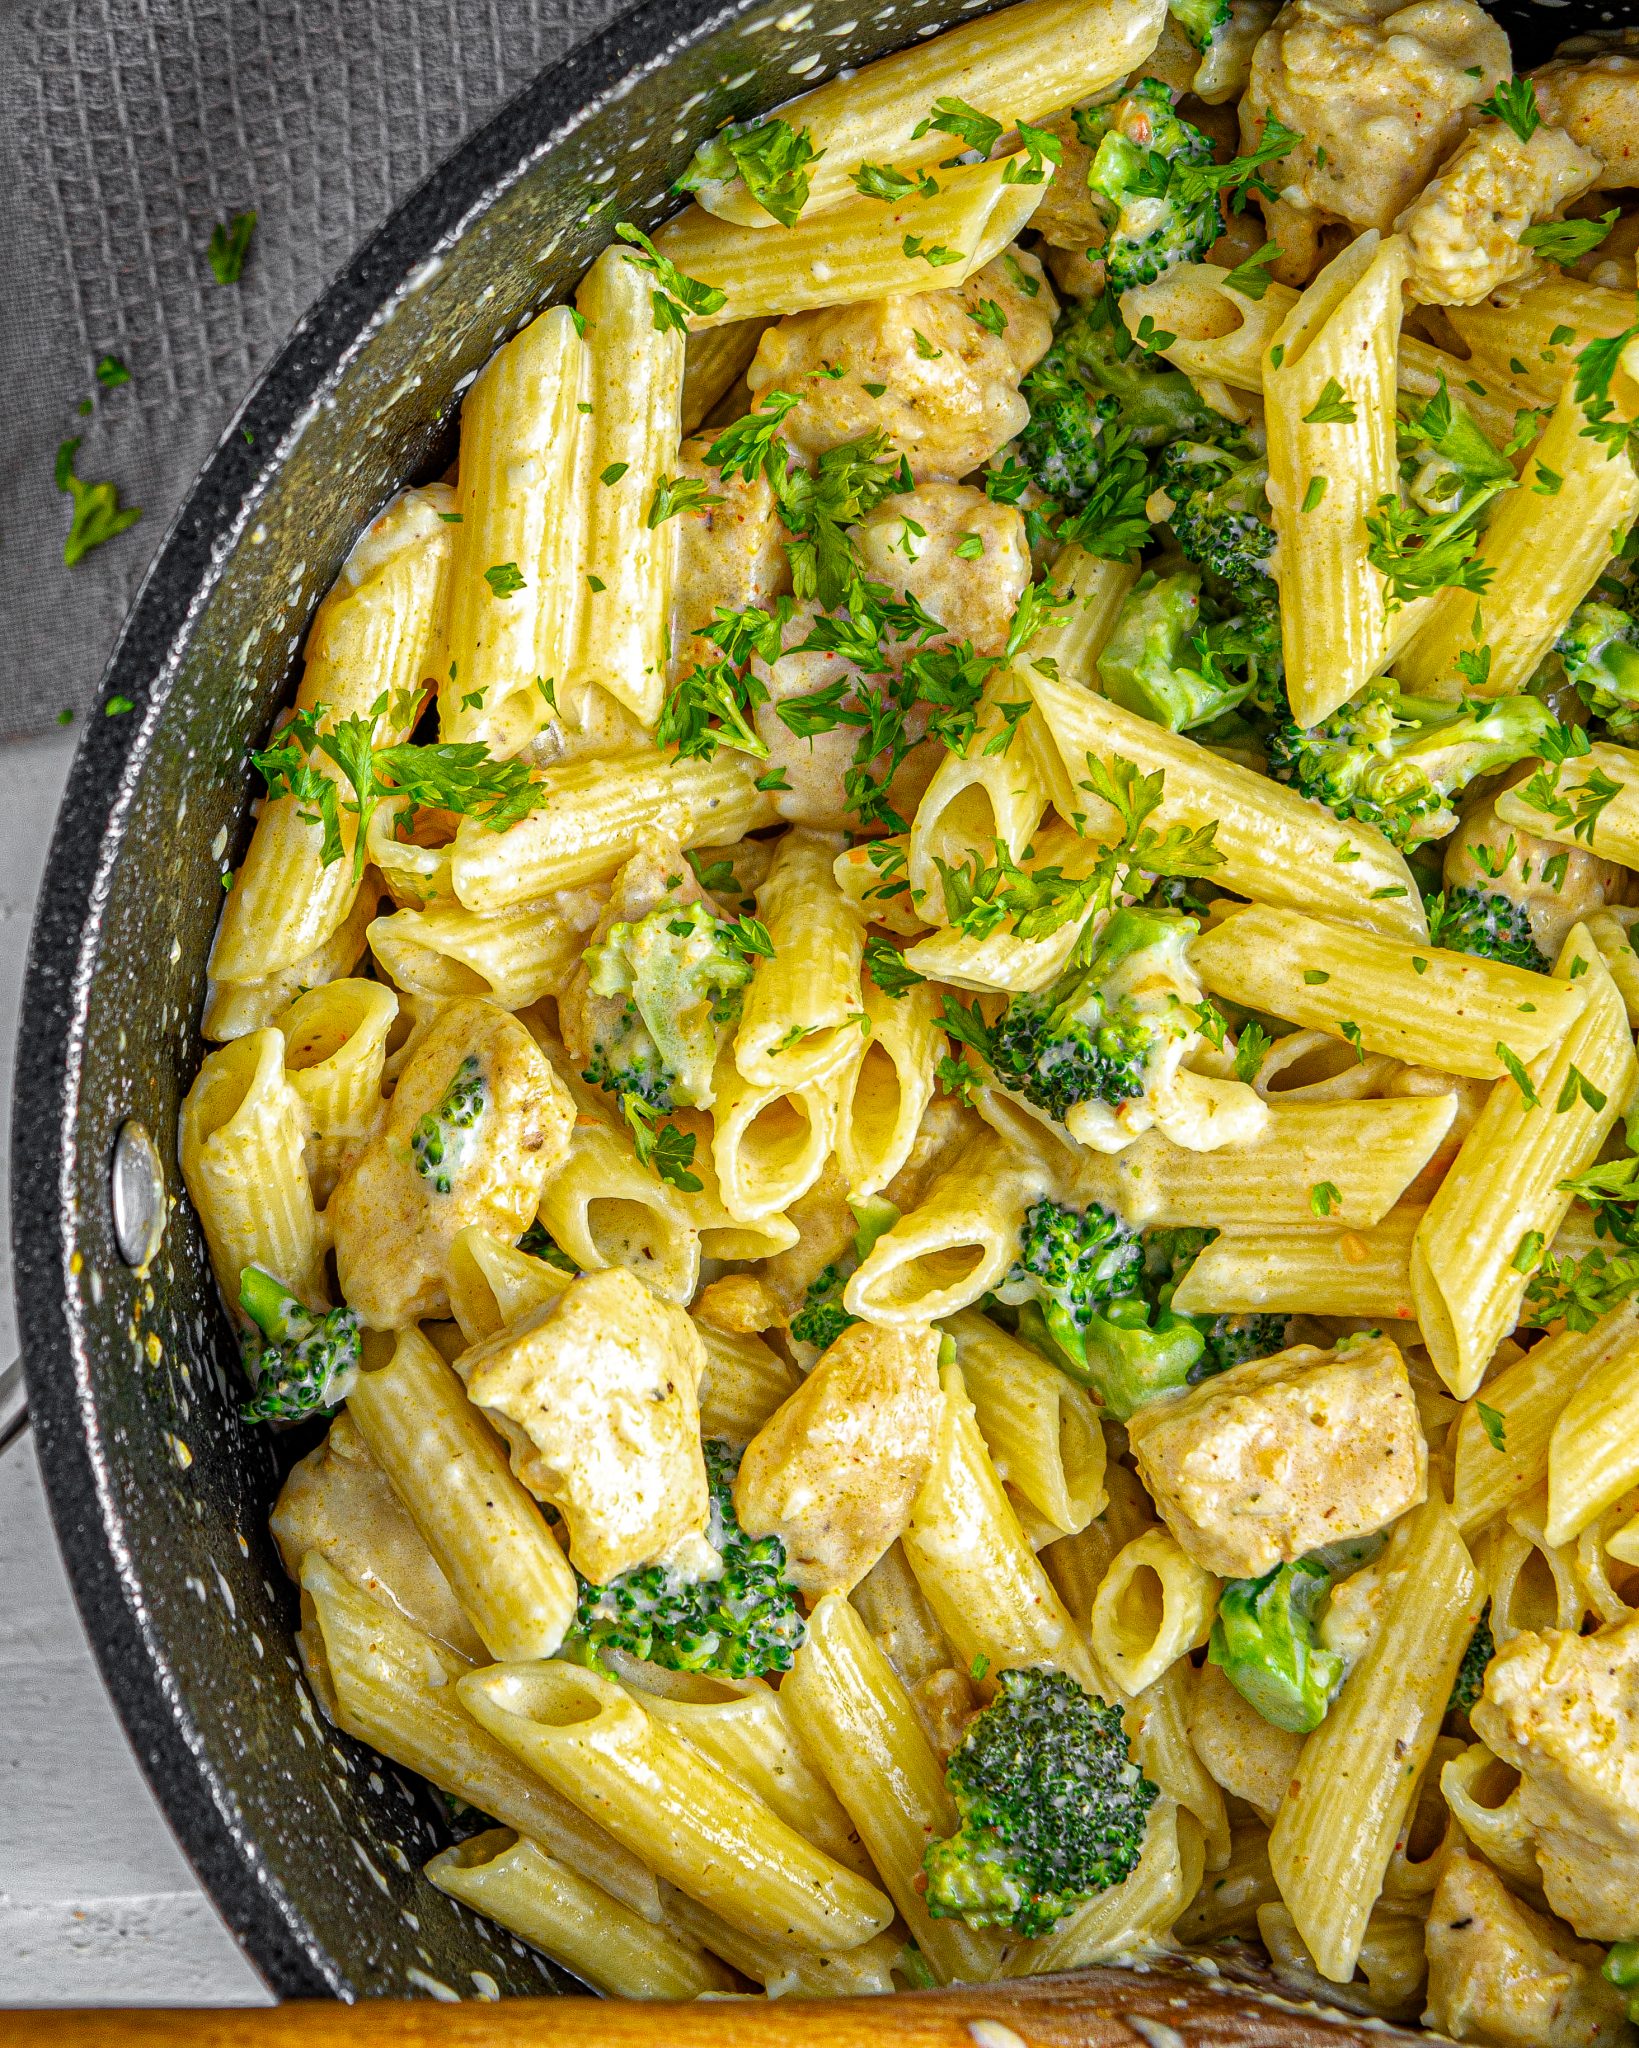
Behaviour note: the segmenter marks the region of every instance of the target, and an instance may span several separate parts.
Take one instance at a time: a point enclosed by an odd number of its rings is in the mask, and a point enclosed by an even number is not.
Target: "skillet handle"
[[[844,2000],[711,1999],[691,2004],[647,2004],[590,1998],[512,1999],[497,2003],[368,2000],[351,2006],[319,2000],[231,2011],[0,2012],[0,2048],[331,2048],[1318,2048],[1423,2048],[1428,2038],[1385,2024],[1269,2000],[1226,1979],[1171,1970],[1149,1974],[1097,1967],[1068,1974],[936,1992]]]

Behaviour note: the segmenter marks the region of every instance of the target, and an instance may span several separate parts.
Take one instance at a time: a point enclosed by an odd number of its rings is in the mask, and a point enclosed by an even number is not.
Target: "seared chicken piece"
[[[868,576],[903,597],[912,597],[945,627],[951,641],[969,641],[982,656],[1002,653],[1017,605],[1032,572],[1025,523],[1017,508],[991,501],[982,490],[962,484],[932,483],[882,501],[853,531]]]
[[[719,650],[699,633],[720,606],[736,611],[752,606],[767,608],[773,599],[790,588],[789,569],[773,491],[766,478],[724,477],[704,459],[716,436],[708,431],[683,443],[678,477],[704,481],[711,504],[676,514],[677,566],[671,617],[673,676],[719,658]]]
[[[1543,118],[1566,131],[1572,139],[1599,158],[1600,168],[1595,190],[1623,189],[1639,183],[1639,55],[1623,51],[1575,59],[1556,59],[1531,74]]]
[[[1553,219],[1598,180],[1600,160],[1558,128],[1543,124],[1523,143],[1504,122],[1490,121],[1472,132],[1395,225],[1410,247],[1409,289],[1413,298],[1432,304],[1475,305],[1505,286],[1519,291],[1545,274],[1544,262],[1519,239],[1527,227]]]

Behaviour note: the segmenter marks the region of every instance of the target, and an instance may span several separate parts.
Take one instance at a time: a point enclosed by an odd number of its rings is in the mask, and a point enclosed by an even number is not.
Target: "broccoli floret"
[[[1026,1212],[1017,1260],[996,1292],[1002,1302],[1020,1306],[1019,1334],[1042,1349],[1068,1376],[1095,1390],[1111,1415],[1123,1421],[1154,1396],[1185,1384],[1205,1345],[1195,1322],[1145,1298],[1145,1252],[1137,1234],[1097,1203],[1083,1211],[1045,1199]]]
[[[1112,293],[1089,300],[1069,303],[1059,317],[1049,349],[1021,387],[1035,414],[1037,388],[1050,395],[1078,382],[1091,396],[1090,403],[1105,395],[1116,402],[1114,420],[1138,448],[1152,451],[1181,438],[1209,441],[1226,430],[1226,420],[1204,403],[1190,379],[1156,354],[1140,349],[1125,325]]]
[[[1085,1102],[1115,1105],[1143,1097],[1164,1053],[1181,1049],[1196,1027],[1195,1013],[1185,1008],[1175,991],[1196,987],[1183,952],[1199,925],[1167,910],[1147,907],[1117,909],[1095,936],[1080,943],[1065,972],[1044,991],[1014,996],[987,1035],[986,1055],[999,1082],[1063,1123]]]
[[[538,1220],[531,1224],[518,1241],[517,1249],[571,1275],[578,1274],[580,1269],[570,1255],[559,1246]]]
[[[858,1320],[844,1309],[841,1297],[852,1270],[842,1260],[826,1266],[807,1287],[802,1307],[789,1325],[791,1336],[822,1351],[828,1349],[846,1328]]]
[[[1168,0],[1168,10],[1198,50],[1206,51],[1216,35],[1230,21],[1230,0]]]
[[[1145,77],[1127,91],[1100,105],[1078,110],[1074,117],[1079,136],[1095,151],[1087,175],[1088,188],[1109,229],[1104,256],[1109,282],[1118,292],[1153,282],[1176,264],[1202,257],[1223,232],[1216,196],[1210,189],[1186,194],[1174,174],[1180,166],[1211,164],[1214,155],[1210,138],[1176,114],[1172,91],[1160,81]]]
[[[1459,885],[1426,898],[1431,943],[1438,948],[1461,951],[1547,974],[1552,962],[1535,946],[1528,911],[1505,895]]]
[[[1226,1581],[1209,1640],[1208,1659],[1223,1669],[1233,1685],[1266,1721],[1289,1732],[1306,1733],[1319,1726],[1345,1674],[1342,1656],[1317,1644],[1314,1627],[1319,1607],[1335,1576],[1322,1561],[1306,1557],[1282,1564],[1260,1578]]]
[[[710,1672],[735,1679],[789,1669],[806,1633],[793,1588],[785,1573],[786,1549],[777,1535],[753,1539],[744,1534],[734,1513],[732,1489],[741,1453],[728,1443],[708,1438],[702,1445],[711,1500],[707,1539],[723,1561],[720,1577],[693,1579],[662,1565],[639,1568],[601,1587],[582,1580],[574,1628],[575,1645],[586,1654],[612,1647],[669,1669]]]
[[[1205,1349],[1188,1376],[1193,1384],[1250,1361],[1270,1357],[1286,1348],[1289,1318],[1283,1314],[1257,1312],[1193,1318],[1203,1335]]]
[[[1234,590],[1272,601],[1274,593],[1270,563],[1275,540],[1267,494],[1268,462],[1249,448],[1233,450],[1212,442],[1178,441],[1163,451],[1156,481],[1173,504],[1168,519],[1183,555]]]
[[[1614,733],[1630,733],[1639,722],[1639,621],[1618,604],[1592,598],[1578,605],[1555,645],[1566,674],[1588,711],[1605,720]]]
[[[1146,571],[1127,595],[1109,639],[1096,661],[1105,695],[1114,702],[1176,732],[1190,731],[1218,720],[1249,698],[1260,699],[1270,710],[1281,678],[1278,614],[1272,598],[1227,619],[1209,597],[1202,597],[1200,572],[1188,567],[1167,572]]]
[[[1454,703],[1406,695],[1390,680],[1373,685],[1307,732],[1287,722],[1271,735],[1270,772],[1343,818],[1371,824],[1402,850],[1451,833],[1459,820],[1449,801],[1477,776],[1495,773],[1537,752],[1555,720],[1538,698],[1522,694],[1490,702]]]
[[[1442,382],[1436,395],[1421,407],[1410,408],[1397,424],[1399,470],[1408,498],[1419,510],[1434,516],[1449,516],[1481,498],[1487,499],[1517,482],[1511,463],[1497,450],[1460,397],[1453,397]]]
[[[618,923],[584,954],[589,987],[595,997],[626,999],[611,1037],[597,1045],[583,1079],[616,1094],[636,1093],[657,1112],[684,1106],[710,1107],[713,1100],[712,1075],[723,1041],[739,1016],[743,995],[752,973],[741,928],[698,901],[681,907],[664,905],[633,923]]]
[[[411,1135],[410,1148],[415,1169],[440,1195],[450,1194],[454,1178],[471,1148],[472,1138],[488,1106],[488,1091],[476,1054],[463,1058],[437,1107],[420,1118]]]
[[[1602,1970],[1607,1981],[1620,1989],[1631,1991],[1633,1995],[1628,1999],[1627,2014],[1630,2021],[1639,2026],[1639,1940],[1625,1940],[1613,1944],[1608,1951]]]
[[[1124,1881],[1140,1859],[1147,1821],[1157,1791],[1131,1757],[1120,1708],[1088,1697],[1074,1680],[1057,1671],[1008,1669],[1000,1673],[997,1699],[979,1713],[946,1766],[946,1781],[961,1822],[955,1836],[933,1842],[924,1854],[927,1908],[934,1917],[960,1917],[972,1926],[1007,1926],[1026,1939],[1044,1933],[1090,1897]]]
[[[262,1268],[244,1267],[240,1281],[240,1305],[257,1332],[244,1346],[243,1363],[255,1389],[254,1398],[240,1409],[246,1422],[291,1422],[332,1410],[347,1398],[357,1377],[361,1354],[358,1318],[346,1304],[318,1315]]]
[[[1087,501],[1105,471],[1118,405],[1111,396],[1096,397],[1074,372],[1053,362],[1051,352],[1026,378],[1023,389],[1030,407],[1030,417],[1017,442],[1020,460],[1041,489],[1065,507],[1078,508]]]
[[[1489,1619],[1490,1605],[1488,1601],[1474,1628],[1464,1652],[1448,1703],[1447,1712],[1467,1715],[1481,1697],[1485,1670],[1495,1653],[1496,1647]]]

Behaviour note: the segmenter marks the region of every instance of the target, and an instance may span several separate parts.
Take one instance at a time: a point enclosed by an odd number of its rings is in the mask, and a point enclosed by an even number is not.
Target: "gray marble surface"
[[[29,1439],[0,1460],[0,2005],[183,2005],[268,2003],[268,1994],[193,1879],[150,1793],[101,1686],[60,1562]],[[10,1072],[30,918],[74,744],[67,736],[0,749],[0,1071]],[[7,1193],[0,1176],[0,1256],[7,1266],[0,1294],[0,1360],[15,1352],[15,1318],[10,1286]],[[9,1147],[10,1087],[0,1099],[0,1137]]]

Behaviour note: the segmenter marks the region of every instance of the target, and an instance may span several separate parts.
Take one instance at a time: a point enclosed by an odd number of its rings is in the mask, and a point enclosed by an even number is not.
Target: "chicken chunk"
[[[742,1527],[752,1535],[778,1534],[786,1546],[790,1579],[809,1598],[853,1589],[902,1532],[932,1461],[940,1411],[937,1330],[887,1328],[859,1323],[844,1330],[803,1384],[774,1414],[746,1449],[735,1487],[735,1508]]]
[[[1446,889],[1462,888],[1503,896],[1526,911],[1533,943],[1545,959],[1552,963],[1573,926],[1601,907],[1627,900],[1627,871],[1581,847],[1564,848],[1498,819],[1493,798],[1502,789],[1529,778],[1538,764],[1525,763],[1489,798],[1465,815],[1443,854],[1443,882]]]
[[[963,484],[932,483],[882,501],[853,531],[868,576],[903,597],[912,597],[944,625],[951,641],[969,641],[982,656],[1002,654],[1020,597],[1030,579],[1031,565],[1024,518],[1014,506],[992,502],[982,490]]]
[[[844,708],[856,709],[871,685],[864,672],[838,654],[798,651],[820,613],[817,604],[799,604],[783,635],[783,645],[791,650],[769,665],[754,657],[751,668],[769,694],[753,715],[756,731],[767,748],[767,772],[783,772],[787,787],[777,790],[773,799],[782,819],[830,832],[854,828],[859,821],[849,808],[848,772],[853,768],[862,728],[856,723],[839,723],[817,732],[794,732],[779,712],[781,704],[844,683]],[[905,728],[915,743],[890,780],[890,804],[901,818],[912,816],[943,752],[937,741],[923,740],[928,715],[925,706],[911,705]],[[868,764],[873,780],[887,774],[890,758],[885,751]]]
[[[1594,189],[1623,189],[1639,183],[1639,55],[1620,51],[1572,60],[1556,59],[1531,74],[1543,118],[1561,128],[1599,160],[1600,169]]]
[[[1623,1995],[1600,1976],[1601,1952],[1571,1938],[1564,1929],[1515,1898],[1487,1863],[1459,1848],[1447,1856],[1429,1911],[1425,1937],[1429,1971],[1425,2025],[1455,2040],[1487,2043],[1492,2048],[1601,2048],[1626,2036]]]
[[[438,1015],[402,1072],[381,1127],[338,1183],[328,1208],[341,1293],[368,1329],[398,1329],[419,1319],[449,1315],[448,1262],[454,1239],[471,1224],[513,1243],[534,1218],[547,1176],[566,1154],[575,1111],[567,1091],[523,1024],[493,1003],[473,997],[449,1003]]]
[[[1269,1827],[1293,1777],[1305,1738],[1273,1726],[1243,1697],[1220,1667],[1210,1662],[1194,1673],[1189,1700],[1188,1729],[1191,1745],[1210,1776],[1225,1791],[1245,1801]]]
[[[1600,160],[1560,129],[1544,124],[1523,143],[1507,124],[1493,120],[1474,130],[1396,223],[1410,251],[1409,289],[1413,298],[1431,304],[1475,305],[1504,286],[1521,288],[1543,274],[1544,263],[1519,239],[1526,228],[1554,218],[1597,181]]]
[[[1512,70],[1507,36],[1474,0],[1327,0],[1291,0],[1255,46],[1249,85],[1240,107],[1243,148],[1259,140],[1267,111],[1303,138],[1266,176],[1282,191],[1277,207],[1263,201],[1275,233],[1275,214],[1290,212],[1387,231],[1461,139],[1469,110],[1485,100]]]
[[[1223,1577],[1255,1577],[1327,1543],[1377,1531],[1426,1497],[1426,1449],[1405,1364],[1394,1342],[1378,1338],[1348,1343],[1329,1353],[1306,1345],[1236,1367],[1177,1398],[1142,1407],[1127,1424],[1130,1445],[1159,1512],[1184,1550],[1201,1566]]]
[[[773,388],[802,393],[801,401],[784,419],[781,432],[804,459],[879,431],[905,456],[916,481],[956,480],[981,466],[1021,430],[1029,415],[1019,382],[1048,348],[1057,304],[1038,259],[1022,251],[1009,249],[957,289],[896,296],[786,317],[766,332],[746,376],[754,399]],[[1006,322],[998,334],[975,318],[988,302]],[[843,370],[841,378],[815,374],[826,368]]]
[[[1477,1734],[1500,1758],[1521,1772],[1520,1810],[1533,1828],[1545,1899],[1582,1937],[1603,1941],[1639,1938],[1639,1617],[1584,1637],[1558,1630],[1519,1633],[1500,1649],[1487,1668],[1483,1696],[1470,1713]]]
[[[790,589],[789,569],[773,491],[766,478],[723,477],[704,460],[716,436],[706,432],[683,443],[678,472],[680,478],[705,482],[710,503],[676,515],[677,559],[671,618],[673,675],[717,659],[719,650],[699,633],[720,606],[739,611],[751,606],[767,607],[773,598]]]
[[[515,1475],[538,1498],[559,1508],[569,1529],[569,1557],[581,1575],[599,1584],[640,1566],[664,1561],[695,1571],[711,1561],[705,1537],[710,1501],[699,1436],[698,1393],[705,1349],[687,1313],[658,1300],[629,1272],[618,1268],[579,1275],[562,1295],[526,1320],[474,1346],[460,1362],[468,1393],[508,1439]]]
[[[484,1646],[458,1603],[450,1585],[385,1474],[375,1462],[352,1416],[343,1411],[333,1422],[324,1442],[290,1469],[268,1521],[287,1575],[299,1585],[303,1560],[310,1551],[318,1551],[345,1578],[437,1640],[473,1659],[485,1661]]]

